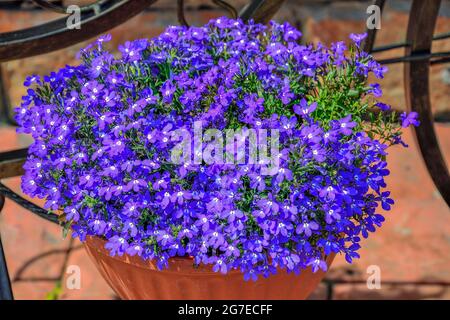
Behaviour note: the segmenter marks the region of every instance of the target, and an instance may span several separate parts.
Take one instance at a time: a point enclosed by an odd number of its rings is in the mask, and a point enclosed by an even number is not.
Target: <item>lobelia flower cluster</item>
[[[103,45],[112,38],[107,34],[80,52],[81,65],[67,66],[43,78],[32,76],[25,80],[28,91],[16,113],[19,131],[33,136],[22,180],[23,191],[28,195],[46,199],[46,209],[61,212],[62,224],[83,242],[87,236],[98,236],[107,240],[106,247],[112,255],[129,254],[155,260],[160,268],[167,267],[169,258],[175,256],[193,256],[195,264],[210,264],[214,271],[226,273],[234,269],[242,270],[245,279],[256,280],[259,275],[267,277],[283,268],[297,273],[310,266],[314,271],[327,269],[325,258],[332,253],[343,253],[349,263],[358,256],[361,237],[366,237],[385,221],[380,209],[389,210],[393,203],[384,178],[389,174],[386,161],[387,147],[401,143],[401,127],[419,124],[416,113],[396,115],[389,106],[378,101],[382,92],[379,84],[368,84],[369,74],[381,79],[387,70],[360,48],[365,35],[351,34],[351,46],[339,41],[329,46],[300,44],[301,33],[290,25],[272,22],[269,26],[220,17],[201,27],[169,27],[159,37],[128,42],[119,47],[121,58],[115,58]],[[178,142],[170,133],[180,128],[191,131],[194,121],[201,121],[204,128],[259,128],[279,130],[280,160],[277,170],[269,175],[261,174],[262,166],[257,164],[175,164],[170,161],[171,151]]]

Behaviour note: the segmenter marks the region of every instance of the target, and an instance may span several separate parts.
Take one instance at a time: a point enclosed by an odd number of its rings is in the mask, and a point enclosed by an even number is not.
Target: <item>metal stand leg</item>
[[[5,123],[10,125],[15,126],[17,125],[15,121],[11,116],[10,109],[10,102],[9,97],[6,91],[5,84],[3,78],[3,73],[2,66],[0,63],[0,123]]]
[[[14,300],[12,291],[11,284],[7,267],[5,255],[3,249],[1,238],[1,235],[0,238],[0,300]],[[4,204],[5,199],[3,195],[0,195],[0,213],[2,209]]]

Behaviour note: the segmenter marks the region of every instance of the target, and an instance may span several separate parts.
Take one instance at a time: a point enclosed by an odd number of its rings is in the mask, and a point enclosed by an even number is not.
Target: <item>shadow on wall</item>
[[[443,281],[433,277],[423,278],[417,279],[413,281],[399,281],[391,280],[381,281],[381,288],[377,289],[369,289],[367,282],[368,275],[354,265],[349,265],[331,269],[326,278],[309,299],[311,300],[322,299],[339,300],[343,299],[358,300],[410,300],[433,299],[447,299],[450,291],[450,282]]]

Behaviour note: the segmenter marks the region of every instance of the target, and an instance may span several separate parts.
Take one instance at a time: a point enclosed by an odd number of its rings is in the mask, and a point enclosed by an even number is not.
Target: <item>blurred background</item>
[[[363,241],[360,259],[349,266],[342,257],[337,257],[327,277],[334,285],[321,284],[310,299],[450,299],[450,211],[429,176],[415,142],[412,131],[405,130],[405,140],[410,146],[408,151],[396,146],[390,150],[388,161],[391,172],[387,182],[397,204],[387,213],[385,225],[369,238]],[[117,298],[90,261],[79,242],[63,238],[61,229],[31,214],[21,207],[7,200],[0,216],[0,231],[6,256],[14,293],[16,299],[113,299]],[[368,15],[365,11],[372,1],[287,0],[273,19],[280,22],[287,21],[299,28],[307,41],[329,43],[333,41],[348,39],[350,32],[364,32]],[[32,74],[44,75],[67,64],[76,64],[75,55],[86,42],[63,50],[26,59],[3,63],[1,70],[7,96],[12,107],[18,105],[24,92],[22,84],[26,76]],[[168,25],[177,24],[176,0],[160,0],[147,10],[111,31],[113,38],[111,46],[115,47],[126,40],[157,36]],[[37,7],[28,1],[0,1],[0,32],[7,32],[41,24],[61,16]],[[377,37],[376,46],[404,40],[411,2],[407,0],[388,0]],[[437,118],[448,119],[450,95],[450,67],[447,63],[431,67],[431,81],[433,112]],[[390,71],[382,82],[385,101],[398,109],[404,109],[403,65],[389,65]],[[227,13],[207,0],[185,0],[186,18],[192,25],[200,25]],[[0,124],[0,152],[27,146],[30,142],[28,137],[17,135],[15,129],[5,124]],[[449,166],[450,152],[450,122],[438,121],[434,125]],[[450,32],[450,0],[442,2],[435,33]],[[68,276],[67,267],[72,265],[79,266],[81,271],[81,289],[69,290],[64,284]],[[381,272],[381,289],[369,289],[365,283],[370,275],[367,271],[370,266],[378,266]],[[450,40],[434,42],[434,51],[450,51]],[[11,178],[3,182],[20,194],[20,178]],[[95,2],[83,0],[64,0],[57,3],[82,5]],[[396,51],[376,56],[380,58],[403,55],[403,48]],[[237,8],[242,8],[246,0],[228,0]]]

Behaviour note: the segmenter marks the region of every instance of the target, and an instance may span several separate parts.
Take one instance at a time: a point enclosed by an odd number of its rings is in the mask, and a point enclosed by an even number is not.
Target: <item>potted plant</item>
[[[350,47],[341,41],[328,46],[300,44],[301,33],[288,23],[264,25],[219,17],[202,27],[170,27],[158,37],[127,42],[118,48],[122,55],[118,59],[104,48],[111,36],[103,36],[80,52],[81,64],[64,68],[43,78],[32,76],[25,81],[28,91],[16,113],[20,132],[33,135],[21,187],[27,195],[46,199],[46,209],[61,212],[61,224],[84,243],[89,254],[106,280],[121,298],[237,299],[305,299],[320,282],[336,254],[343,254],[349,263],[359,256],[360,241],[385,221],[380,209],[389,210],[393,203],[384,179],[389,173],[386,160],[388,146],[402,144],[400,128],[418,124],[416,113],[398,115],[378,99],[382,94],[380,84],[368,84],[369,74],[381,79],[387,70],[360,48],[365,35],[352,34]]]

